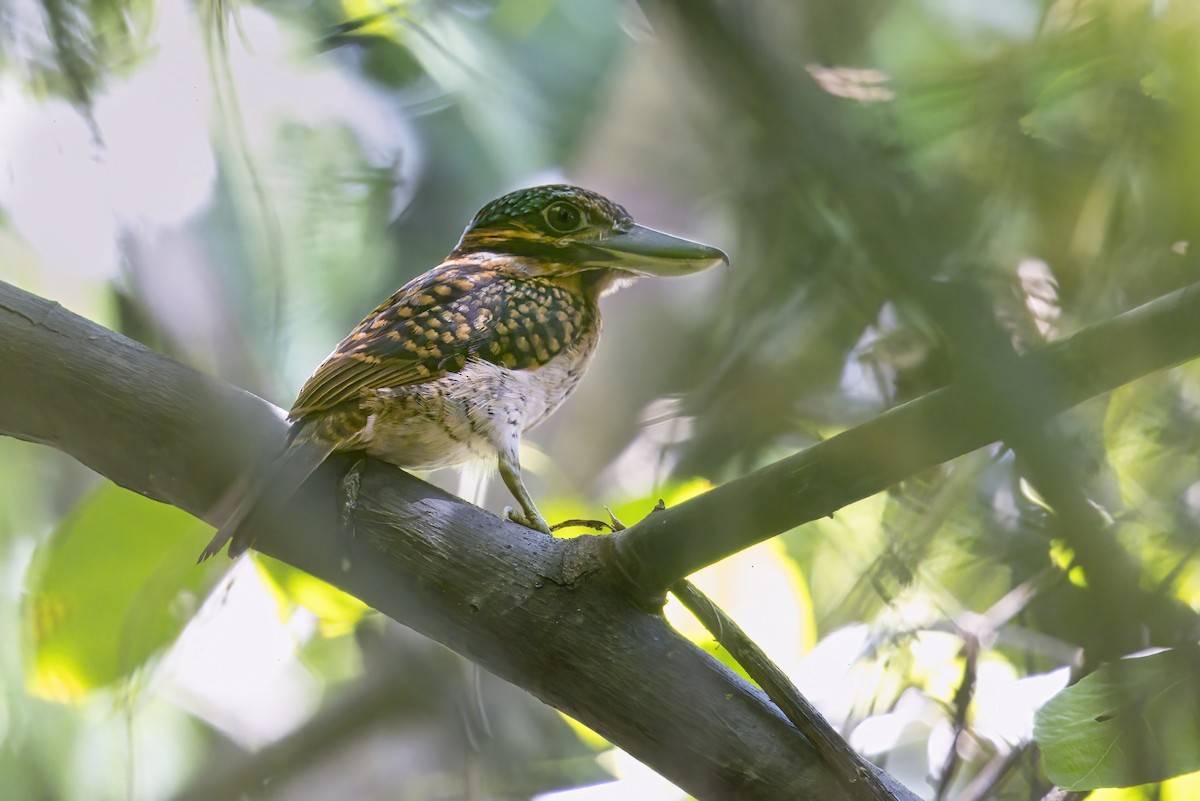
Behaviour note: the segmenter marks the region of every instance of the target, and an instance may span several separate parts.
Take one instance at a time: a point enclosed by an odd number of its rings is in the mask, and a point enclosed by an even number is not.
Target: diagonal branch
[[[279,519],[263,522],[258,549],[336,585],[396,620],[440,642],[586,724],[699,798],[853,798],[805,740],[764,695],[669,628],[657,610],[635,605],[612,569],[610,537],[558,540],[501,520],[383,463],[367,461],[355,511],[353,538],[341,535],[334,490],[346,460],[333,460],[313,478]],[[51,303],[0,283],[0,433],[51,445],[128,488],[215,522],[209,508],[232,479],[281,442],[286,429],[272,406],[91,323]],[[881,772],[884,783],[899,800],[916,798]]]
[[[796,454],[719,487],[692,500],[655,513],[613,537],[624,570],[635,583],[653,593],[706,566],[796,526],[824,517],[851,503],[877,493],[911,475],[991,443],[1001,436],[997,420],[980,415],[968,388],[950,386],[931,393]],[[1043,410],[1054,414],[1144,376],[1200,356],[1200,284],[1190,285],[1026,356],[1038,373],[1059,377],[1054,407]]]
[[[860,783],[859,793],[865,801],[891,798],[889,790],[870,770],[869,763],[854,751],[813,705],[801,694],[788,678],[723,610],[685,578],[671,587],[671,592],[702,624],[759,686],[763,688],[786,715],[815,746],[825,760],[849,784]]]

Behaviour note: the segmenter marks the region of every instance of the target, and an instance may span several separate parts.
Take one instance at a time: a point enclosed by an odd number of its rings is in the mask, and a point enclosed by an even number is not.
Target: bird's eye
[[[584,219],[583,214],[576,206],[564,201],[559,201],[548,206],[544,212],[545,219],[550,228],[557,233],[569,233],[577,230],[582,226]]]

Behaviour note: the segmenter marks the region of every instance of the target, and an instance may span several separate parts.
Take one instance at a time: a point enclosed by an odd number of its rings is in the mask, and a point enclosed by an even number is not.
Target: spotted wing
[[[595,311],[587,300],[557,285],[524,276],[514,276],[499,269],[472,265],[444,265],[411,281],[368,315],[315,371],[302,389],[289,416],[294,420],[359,398],[368,391],[423,383],[462,369],[469,358],[477,358],[513,369],[531,369],[545,363],[569,346],[594,323]]]

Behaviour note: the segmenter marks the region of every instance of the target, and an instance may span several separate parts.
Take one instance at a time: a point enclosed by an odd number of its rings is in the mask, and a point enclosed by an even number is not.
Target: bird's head
[[[563,276],[596,269],[632,275],[675,276],[696,272],[729,261],[721,250],[637,225],[623,207],[592,191],[569,185],[548,185],[514,191],[485,205],[469,224],[451,257],[461,257],[480,252],[518,257],[517,261],[528,274]]]

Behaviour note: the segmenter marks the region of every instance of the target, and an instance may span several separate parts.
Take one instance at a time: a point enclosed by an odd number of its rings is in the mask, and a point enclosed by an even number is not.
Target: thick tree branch
[[[626,572],[639,585],[653,591],[746,548],[799,525],[831,514],[844,506],[878,492],[911,475],[996,441],[1002,434],[995,419],[980,414],[969,389],[948,386],[892,410],[864,424],[686,502],[654,514],[614,536],[617,552]],[[1200,284],[1194,284],[1098,325],[1094,325],[1025,358],[1035,363],[1036,373],[1054,375],[1059,381],[1052,408],[1044,409],[1051,415],[1136,379],[1200,356]]]
[[[366,463],[351,538],[340,534],[334,488],[345,461],[333,460],[308,483],[284,517],[261,527],[258,549],[335,584],[398,621],[446,645],[587,724],[699,798],[798,798],[851,799],[854,795],[764,696],[673,631],[656,611],[636,607],[609,568],[611,540],[600,536],[559,541],[504,521],[385,464]],[[129,489],[177,506],[213,523],[212,502],[242,470],[279,446],[285,430],[273,407],[22,291],[0,283],[0,372],[6,379],[0,398],[0,433],[55,446]],[[898,799],[915,797],[884,775]]]

